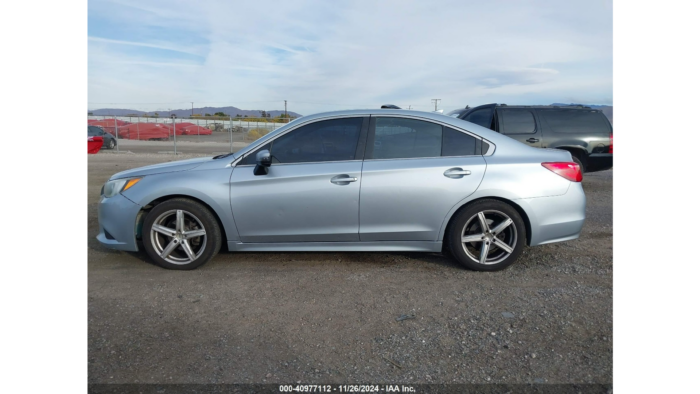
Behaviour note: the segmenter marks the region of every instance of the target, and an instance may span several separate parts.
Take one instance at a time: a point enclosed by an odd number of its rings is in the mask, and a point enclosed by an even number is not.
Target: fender
[[[138,184],[123,193],[123,195],[142,207],[149,205],[153,201],[169,197],[190,197],[200,200],[211,208],[222,224],[226,241],[236,241],[240,239],[234,220],[230,204],[230,177],[233,170],[230,166],[219,168],[209,168],[152,175],[145,176]],[[142,184],[149,187],[137,187]]]

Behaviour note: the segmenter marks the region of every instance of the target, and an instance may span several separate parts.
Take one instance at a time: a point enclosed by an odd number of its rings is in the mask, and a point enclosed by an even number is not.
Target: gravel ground
[[[125,155],[100,154],[88,157],[88,383],[444,383],[612,383],[612,171],[587,174],[583,182],[587,197],[587,219],[580,240],[528,248],[515,265],[499,273],[469,272],[444,255],[418,253],[223,253],[200,269],[187,272],[169,271],[150,264],[144,254],[105,250],[94,238],[98,231],[96,209],[101,185],[116,171],[176,159],[172,156],[139,154]],[[416,315],[411,319],[396,321],[400,315]]]

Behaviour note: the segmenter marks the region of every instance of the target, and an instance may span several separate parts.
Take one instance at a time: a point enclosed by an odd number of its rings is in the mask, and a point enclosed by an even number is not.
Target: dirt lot
[[[170,154],[99,154],[88,158],[88,370],[90,383],[398,383],[612,383],[612,171],[585,175],[584,184],[588,199],[586,224],[579,240],[526,249],[518,263],[503,272],[481,273],[466,271],[449,258],[438,254],[402,253],[223,253],[200,269],[188,272],[168,271],[148,263],[145,254],[112,251],[101,247],[94,237],[98,233],[96,209],[101,185],[116,171],[176,159]],[[403,315],[416,314],[414,319],[396,321]]]

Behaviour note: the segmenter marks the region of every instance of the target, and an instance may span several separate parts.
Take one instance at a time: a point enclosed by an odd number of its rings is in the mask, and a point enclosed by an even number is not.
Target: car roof
[[[556,109],[579,110],[593,111],[602,112],[598,109],[587,106],[581,105],[561,105],[563,106],[555,105],[515,105],[499,104],[495,106],[498,108],[517,108],[540,109]],[[488,105],[494,105],[492,104],[485,104]]]

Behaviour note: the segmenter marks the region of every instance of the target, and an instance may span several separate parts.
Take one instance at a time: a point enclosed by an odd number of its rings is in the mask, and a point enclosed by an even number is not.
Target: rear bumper
[[[586,171],[589,172],[600,171],[609,169],[613,167],[613,154],[609,153],[595,153],[589,155],[586,162]]]
[[[136,239],[136,218],[142,207],[120,194],[118,194],[113,197],[109,198],[102,197],[98,206],[98,211],[99,233],[96,238],[104,246],[111,249],[130,251],[138,251]]]
[[[514,201],[521,206],[528,216],[530,223],[530,240],[529,245],[533,246],[570,240],[578,238],[585,220],[585,212],[586,198],[581,183],[572,182],[566,194],[558,196],[524,199]]]

